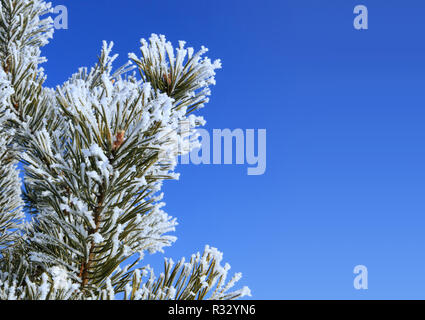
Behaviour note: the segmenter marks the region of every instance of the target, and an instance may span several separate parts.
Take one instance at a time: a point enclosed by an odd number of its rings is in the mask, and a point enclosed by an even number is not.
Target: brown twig
[[[82,261],[79,276],[82,281],[81,287],[83,288],[87,285],[89,278],[89,271],[92,265],[94,259],[94,255],[95,243],[93,239],[90,244],[88,259],[87,261]],[[89,235],[92,235],[98,232],[100,227],[100,223],[101,219],[100,214],[103,208],[103,204],[105,196],[105,193],[102,186],[101,188],[100,186],[99,195],[97,198],[97,205],[94,211],[95,229],[89,230]]]

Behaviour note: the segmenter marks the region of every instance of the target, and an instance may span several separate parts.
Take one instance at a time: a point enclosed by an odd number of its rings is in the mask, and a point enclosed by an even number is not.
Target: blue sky
[[[214,1],[58,0],[53,5],[65,4],[69,12],[69,30],[57,30],[54,40],[43,50],[49,61],[45,65],[49,86],[60,84],[81,66],[91,66],[96,60],[103,40],[113,40],[121,63],[126,61],[128,52],[138,52],[140,38],[154,33],[163,34],[174,43],[183,39],[196,48],[205,45],[210,49],[209,57],[222,59],[223,69],[219,70],[211,101],[200,113],[207,119],[206,129],[267,129],[267,172],[261,176],[248,176],[244,165],[182,165],[177,170],[182,173],[180,181],[166,183],[164,189],[167,212],[179,219],[176,244],[166,250],[166,256],[176,259],[202,249],[206,243],[219,248],[234,270],[243,272],[242,285],[249,285],[255,299],[425,299],[425,43],[423,36],[425,26],[423,1],[337,0]],[[353,8],[360,3],[369,8],[369,29],[361,31],[353,29]],[[369,289],[358,291],[353,288],[353,267],[360,264],[367,266],[369,273]],[[146,256],[145,262],[159,269],[162,255]]]

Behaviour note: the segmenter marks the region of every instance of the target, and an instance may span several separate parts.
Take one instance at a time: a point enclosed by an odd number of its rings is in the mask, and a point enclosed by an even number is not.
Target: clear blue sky
[[[366,299],[425,298],[425,39],[424,1],[361,0],[262,0],[167,1],[139,0],[57,0],[54,4],[65,4],[69,11],[69,29],[56,31],[55,38],[43,51],[49,60],[45,66],[49,86],[60,84],[81,66],[91,66],[96,60],[102,40],[113,40],[121,62],[127,61],[127,52],[138,52],[140,38],[155,33],[163,34],[174,43],[183,39],[198,49],[202,44],[210,48],[209,57],[222,59],[223,69],[219,71],[210,104],[201,113],[207,120],[207,129],[267,128],[267,170],[264,176],[247,176],[245,165],[185,165],[178,168],[182,175],[179,182],[167,182],[164,189],[167,212],[179,219],[176,244],[166,250],[166,255],[176,259],[202,249],[206,243],[218,247],[234,270],[244,273],[242,285],[249,285],[255,299]],[[359,264],[367,265],[369,272],[369,290],[360,292],[353,288],[353,267]],[[353,28],[353,8],[360,3],[369,8],[369,31],[358,31]],[[162,255],[146,256],[146,262],[158,267]]]

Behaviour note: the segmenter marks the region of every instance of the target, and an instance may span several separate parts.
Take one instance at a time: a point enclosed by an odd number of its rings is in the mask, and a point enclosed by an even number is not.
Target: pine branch
[[[21,194],[21,182],[19,176],[19,172],[17,168],[17,164],[16,155],[7,148],[11,141],[10,137],[8,135],[1,131],[1,117],[0,120],[0,259],[2,255],[1,251],[9,246],[16,237],[20,222],[23,218]]]
[[[142,283],[137,266],[146,253],[162,252],[177,239],[168,233],[174,230],[178,222],[162,210],[160,189],[164,180],[179,178],[175,172],[176,158],[199,145],[197,140],[187,139],[204,120],[190,113],[207,103],[216,69],[221,67],[219,60],[213,63],[203,56],[208,50],[204,47],[196,53],[181,42],[176,50],[163,36],[152,35],[148,42],[142,39],[141,57],[131,54],[129,63],[113,71],[113,63],[118,55],[111,55],[112,45],[104,42],[98,62],[90,71],[83,67],[65,83],[54,90],[43,87],[45,76],[39,64],[44,62],[39,50],[50,38],[53,30],[51,18],[40,18],[50,10],[50,5],[40,0],[0,0],[0,163],[5,165],[7,175],[0,179],[0,187],[8,190],[7,202],[0,196],[0,245],[7,244],[0,261],[0,299],[82,299],[113,298],[121,292],[131,299],[205,299],[216,283],[215,291],[208,296],[213,299],[228,299],[240,297],[248,290],[226,293],[239,276],[224,285],[228,267],[220,267],[221,255],[214,249],[207,247],[204,254],[194,256],[189,264],[193,273],[182,267],[183,261],[173,268],[169,259],[165,265],[165,273],[156,281],[152,273],[147,283]],[[31,223],[22,226],[11,248],[9,236],[22,216],[18,176],[15,166],[18,158],[25,164],[25,207],[33,216]],[[128,72],[138,67],[141,79]]]
[[[192,255],[190,261],[186,263],[184,258],[175,263],[170,259],[165,259],[164,272],[156,279],[152,270],[148,268],[135,272],[132,281],[125,286],[125,299],[134,300],[202,300],[206,299],[217,300],[230,300],[252,295],[247,287],[234,291],[229,292],[242,275],[239,273],[235,274],[228,282],[226,280],[230,266],[227,264],[221,266],[222,254],[217,249],[206,246],[202,255],[199,253]],[[141,274],[149,277],[145,283]]]
[[[40,52],[40,47],[44,46],[53,35],[53,25],[50,17],[42,19],[40,18],[51,11],[51,6],[43,1],[25,0],[0,0],[0,57],[1,63],[13,90],[10,100],[9,111],[15,115],[11,120],[13,129],[29,129],[33,132],[40,128],[45,118],[51,114],[49,96],[42,87],[45,77],[42,70],[37,66],[45,61]]]

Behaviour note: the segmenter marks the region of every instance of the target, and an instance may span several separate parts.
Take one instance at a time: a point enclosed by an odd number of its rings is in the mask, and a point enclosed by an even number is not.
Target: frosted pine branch
[[[0,69],[0,159],[0,250],[8,247],[16,236],[16,232],[23,217],[22,207],[23,203],[21,196],[21,183],[17,166],[17,158],[15,152],[7,147],[12,143],[12,133],[6,132],[5,127],[6,123],[12,116],[4,106],[10,103],[10,96],[14,93],[4,72]]]
[[[228,272],[230,268],[230,264],[221,265],[222,259],[222,253],[215,248],[206,246],[203,253],[193,254],[191,258],[187,263],[184,258],[176,263],[171,259],[165,259],[165,270],[156,278],[151,268],[149,267],[135,273],[131,283],[128,283],[125,288],[125,299],[136,300],[201,300],[205,299],[218,300],[224,300],[235,299],[251,295],[250,290],[246,287],[234,291],[230,291],[236,283],[242,277],[240,273],[235,274],[231,279],[227,281]],[[147,281],[143,281],[143,276],[147,277]]]
[[[208,103],[211,85],[215,84],[215,70],[221,67],[220,61],[211,62],[205,55],[207,49],[203,47],[196,53],[182,41],[176,49],[162,36],[152,35],[148,41],[142,39],[141,56],[129,55],[130,61],[114,70],[113,43],[104,42],[97,63],[91,69],[81,68],[63,84],[54,89],[44,87],[45,73],[39,65],[45,61],[40,50],[53,35],[52,20],[44,15],[51,10],[51,5],[39,0],[0,0],[0,171],[0,299],[114,299],[121,294],[130,299],[234,299],[250,293],[247,288],[230,291],[240,277],[238,273],[226,283],[228,265],[221,266],[222,254],[207,246],[203,254],[194,255],[187,264],[183,260],[174,266],[171,260],[166,260],[165,269],[157,280],[152,272],[145,283],[143,278],[149,268],[139,268],[146,255],[161,252],[176,241],[174,233],[178,221],[165,212],[161,189],[164,180],[179,178],[176,171],[177,157],[200,145],[197,139],[188,139],[197,127],[205,123],[204,119],[191,113]],[[25,223],[20,223],[23,217],[20,180],[16,166],[19,160],[24,166],[24,210],[32,217]],[[130,72],[137,68],[140,76]]]

